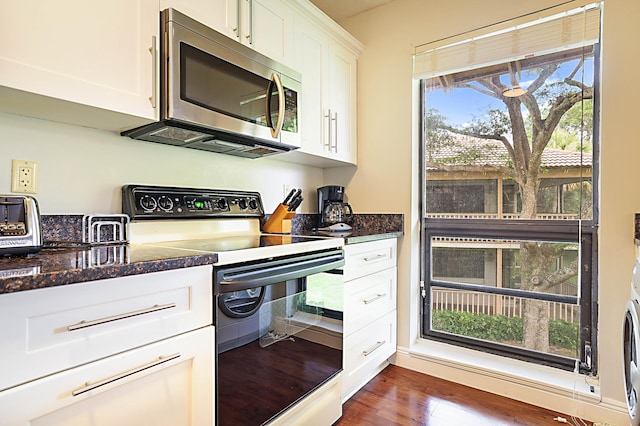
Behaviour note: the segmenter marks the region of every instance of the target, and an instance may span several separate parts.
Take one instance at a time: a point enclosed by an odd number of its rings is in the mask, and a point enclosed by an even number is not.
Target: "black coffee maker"
[[[344,190],[343,186],[332,185],[317,188],[318,200],[318,205],[319,221],[318,228],[328,228],[332,231],[346,231],[351,229],[350,225],[353,221],[353,212],[351,206],[347,203],[343,202]]]

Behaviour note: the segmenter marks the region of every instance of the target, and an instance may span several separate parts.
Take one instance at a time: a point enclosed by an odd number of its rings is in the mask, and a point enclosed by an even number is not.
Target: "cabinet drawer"
[[[347,281],[371,274],[391,267],[396,266],[397,258],[397,242],[395,238],[349,245],[345,245],[345,255],[344,280]]]
[[[3,361],[0,365],[0,390],[53,373],[152,342],[212,324],[212,266],[190,268],[110,279],[1,295],[0,300],[0,322],[4,325],[0,332],[0,340],[3,346]]]
[[[383,363],[396,352],[396,311],[394,310],[383,317],[345,339],[344,354],[344,365],[342,391],[343,397],[366,383]]]
[[[0,392],[0,412],[2,416],[1,424],[15,426],[29,425],[66,426],[95,425],[212,425],[214,421],[214,327],[210,326],[49,376]]]
[[[345,336],[349,336],[354,332],[371,323],[383,315],[396,309],[397,268],[393,267],[373,274],[350,281],[344,283],[344,316],[343,323]]]

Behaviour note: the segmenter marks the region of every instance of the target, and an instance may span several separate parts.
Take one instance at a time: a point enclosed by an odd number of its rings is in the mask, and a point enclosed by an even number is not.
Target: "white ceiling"
[[[312,3],[335,21],[338,22],[343,19],[350,17],[392,1],[393,0],[311,0]]]

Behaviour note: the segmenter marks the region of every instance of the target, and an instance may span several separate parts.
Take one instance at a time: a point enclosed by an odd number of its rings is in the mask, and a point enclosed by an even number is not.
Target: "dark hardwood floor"
[[[592,426],[592,422],[574,421],[570,415],[553,412],[534,406],[440,379],[399,367],[390,365],[380,374],[374,378],[343,405],[343,416],[334,426],[381,426],[404,425],[452,426],[547,425],[559,425],[563,424],[553,419],[559,416],[565,418],[570,425]]]

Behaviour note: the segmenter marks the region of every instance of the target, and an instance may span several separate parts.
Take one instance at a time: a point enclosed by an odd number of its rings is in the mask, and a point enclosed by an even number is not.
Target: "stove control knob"
[[[159,198],[157,202],[159,207],[163,210],[168,212],[172,210],[174,205],[172,199],[164,195],[160,197]]]
[[[221,198],[217,201],[216,205],[219,210],[225,210],[227,207],[227,202],[225,198]]]
[[[244,199],[239,199],[238,202],[238,206],[241,210],[245,210],[247,207],[247,201]]]
[[[148,195],[144,195],[140,200],[140,205],[145,212],[150,212],[154,210],[157,206],[157,201],[152,197]]]
[[[249,200],[249,205],[250,209],[255,210],[259,209],[258,208],[258,204],[256,199],[253,198]]]

